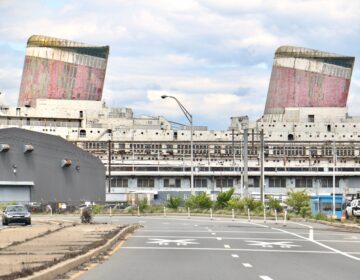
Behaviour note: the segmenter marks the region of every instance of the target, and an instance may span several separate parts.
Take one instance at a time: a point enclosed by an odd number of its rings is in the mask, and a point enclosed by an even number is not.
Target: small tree
[[[198,195],[191,195],[185,203],[185,206],[194,209],[207,209],[211,208],[212,204],[211,200],[210,199],[206,194],[207,193],[203,192]]]
[[[219,193],[217,197],[216,206],[217,208],[221,208],[221,209],[226,207],[234,192],[234,188],[232,188],[228,190],[229,191]]]
[[[166,207],[173,209],[178,209],[178,208],[181,204],[182,203],[182,199],[179,197],[174,196],[170,196],[169,200],[166,203]]]
[[[292,208],[295,214],[301,215],[303,217],[309,216],[311,214],[310,203],[310,198],[308,194],[304,191],[296,192],[292,191],[288,193],[288,199],[286,200],[286,204]]]

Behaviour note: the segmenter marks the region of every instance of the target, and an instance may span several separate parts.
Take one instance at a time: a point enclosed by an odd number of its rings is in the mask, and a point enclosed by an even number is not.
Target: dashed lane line
[[[230,245],[226,244],[225,243],[224,248],[229,249],[230,247]]]
[[[234,258],[238,258],[240,257],[236,254],[235,254],[230,255]]]
[[[246,268],[252,268],[252,265],[249,263],[242,263],[242,265]]]

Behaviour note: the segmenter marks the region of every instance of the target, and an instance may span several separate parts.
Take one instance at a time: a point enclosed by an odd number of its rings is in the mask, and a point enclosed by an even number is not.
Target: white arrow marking
[[[174,240],[168,239],[149,239],[150,241],[146,243],[151,244],[157,244],[160,246],[166,246],[172,243],[176,244],[178,246],[184,246],[196,244],[200,244],[197,242],[193,242],[197,239],[178,239]]]
[[[299,245],[292,244],[292,242],[287,241],[275,242],[257,241],[245,241],[249,243],[251,242],[253,243],[247,245],[254,246],[259,246],[263,248],[273,248],[274,246],[278,246],[281,248],[287,248],[298,247],[302,247]]]

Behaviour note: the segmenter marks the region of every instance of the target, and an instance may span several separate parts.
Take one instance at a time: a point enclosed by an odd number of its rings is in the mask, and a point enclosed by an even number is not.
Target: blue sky
[[[258,119],[263,113],[271,71],[272,61],[276,48],[282,45],[294,45],[354,56],[360,59],[360,0],[306,0],[302,1],[284,0],[180,0],[131,0],[127,1],[103,0],[52,1],[38,0],[27,1],[17,0],[0,0],[0,89],[3,101],[10,105],[16,105],[20,85],[26,42],[31,35],[38,34],[74,40],[92,44],[110,46],[110,54],[103,98],[109,106],[131,107],[136,115],[162,115],[171,120],[186,123],[186,119],[173,100],[163,100],[159,97],[164,94],[176,96],[193,115],[195,125],[207,125],[211,129],[226,129],[229,125],[231,116],[247,115],[252,119]],[[348,104],[350,115],[360,115],[360,68],[356,60]]]

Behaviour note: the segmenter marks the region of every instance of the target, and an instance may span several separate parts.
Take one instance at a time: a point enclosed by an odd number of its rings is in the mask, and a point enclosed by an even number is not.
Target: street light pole
[[[332,200],[333,208],[332,206],[333,218],[337,217],[336,216],[336,206],[335,197],[336,179],[336,158],[337,154],[335,140],[333,142],[333,195]]]
[[[194,183],[193,164],[193,117],[188,111],[180,102],[177,98],[173,96],[163,95],[160,97],[163,99],[167,98],[171,98],[175,100],[184,114],[185,116],[188,120],[190,124],[190,133],[191,131],[190,140],[190,147],[191,153],[190,157],[191,173],[191,179],[190,184],[191,194],[194,194]]]

